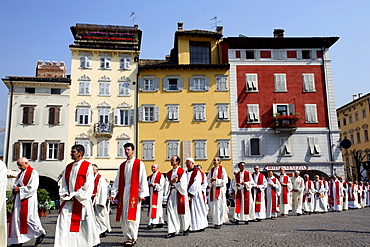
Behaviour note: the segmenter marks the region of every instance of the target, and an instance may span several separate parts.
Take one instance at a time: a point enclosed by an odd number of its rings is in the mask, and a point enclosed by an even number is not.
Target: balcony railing
[[[99,122],[94,124],[94,133],[97,134],[106,134],[111,135],[113,131],[113,124],[109,122],[107,123],[103,122]]]
[[[297,112],[292,115],[284,115],[276,114],[273,118],[273,130],[274,128],[276,133],[280,133],[282,131],[295,131],[297,127],[297,123],[300,119]]]

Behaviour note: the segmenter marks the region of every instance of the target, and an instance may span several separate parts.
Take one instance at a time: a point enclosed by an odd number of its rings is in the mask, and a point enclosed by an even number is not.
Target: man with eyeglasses
[[[260,169],[258,165],[255,165],[254,168],[253,178],[254,180],[253,192],[253,196],[255,204],[255,213],[256,221],[258,222],[266,218],[266,207],[265,196],[265,192],[267,185],[267,181],[265,177],[261,172],[260,174]]]
[[[220,229],[222,225],[228,218],[228,210],[226,200],[226,189],[228,181],[228,177],[225,168],[220,165],[221,160],[218,156],[213,159],[213,167],[207,176],[207,181],[210,187],[209,192],[210,190],[209,199],[209,209],[211,213],[213,219],[213,223],[216,229]]]

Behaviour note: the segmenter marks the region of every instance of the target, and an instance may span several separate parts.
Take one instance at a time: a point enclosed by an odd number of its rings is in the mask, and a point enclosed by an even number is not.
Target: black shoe
[[[247,221],[245,221],[245,225],[249,225],[249,222]]]
[[[229,221],[232,223],[238,225],[239,224],[239,220],[233,219]]]
[[[10,247],[22,247],[24,245],[22,244],[14,244],[10,245]]]
[[[301,216],[301,214],[299,213],[297,213],[297,216]]]
[[[220,229],[221,227],[221,225],[215,225],[215,229]]]
[[[262,220],[258,218],[257,217],[256,222],[260,222]]]
[[[190,227],[188,229],[183,232],[183,236],[185,236],[189,235]]]
[[[35,246],[36,246],[42,243],[43,240],[46,235],[44,234],[42,234],[36,238]]]
[[[106,230],[106,231],[102,233],[98,236],[100,236],[100,238],[105,238],[107,236],[108,232],[108,230]]]
[[[164,237],[166,238],[171,238],[175,237],[175,233],[169,233],[169,234]]]
[[[158,224],[153,227],[155,228],[163,228],[165,226],[162,224]]]
[[[153,229],[154,228],[152,224],[151,224],[147,226],[147,229]]]

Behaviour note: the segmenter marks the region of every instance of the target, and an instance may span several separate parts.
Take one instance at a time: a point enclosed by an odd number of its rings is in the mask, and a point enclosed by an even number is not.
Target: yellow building
[[[171,169],[170,158],[174,155],[178,155],[182,160],[183,165],[186,157],[194,157],[196,165],[202,165],[204,173],[211,169],[213,157],[220,156],[230,178],[232,178],[230,118],[230,104],[228,72],[229,64],[222,64],[221,49],[219,42],[222,37],[222,27],[218,27],[216,32],[200,30],[183,30],[182,23],[178,23],[178,30],[175,34],[174,47],[166,60],[141,60],[139,68],[138,101],[138,118],[139,122],[138,139],[138,157],[142,159],[146,165],[147,173],[150,174],[150,165],[155,163],[159,164],[161,172],[166,172]]]
[[[82,24],[70,27],[74,38],[74,44],[69,46],[72,53],[71,75],[70,115],[67,150],[75,143],[85,146],[85,158],[92,163],[96,163],[106,178],[114,178],[118,167],[125,157],[123,146],[126,141],[135,142],[135,111],[136,85],[141,37],[142,33],[136,25],[132,27],[123,26]]]
[[[366,176],[366,170],[364,169],[363,162],[370,162],[370,143],[369,139],[370,111],[369,107],[370,99],[370,93],[364,95],[361,94],[353,96],[353,101],[337,109],[337,114],[338,124],[340,128],[341,141],[348,139],[351,143],[350,149],[342,149],[343,160],[345,161],[345,173],[347,179],[356,180],[360,180],[359,174],[360,172],[363,178]],[[369,169],[367,169],[367,175],[370,179],[369,173]]]

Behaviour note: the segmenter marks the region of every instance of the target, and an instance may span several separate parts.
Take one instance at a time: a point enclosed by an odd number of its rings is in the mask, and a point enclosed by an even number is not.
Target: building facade
[[[335,115],[335,103],[330,65],[329,48],[339,39],[336,37],[316,38],[284,38],[284,30],[276,29],[273,37],[228,37],[223,40],[222,45],[224,62],[230,63],[230,99],[233,165],[240,161],[245,161],[250,169],[255,165],[259,165],[262,169],[278,171],[283,166],[289,171],[300,170],[310,174],[319,174],[327,177],[336,174],[342,175],[343,171],[340,150],[337,146],[339,139],[339,131]]]
[[[71,89],[70,116],[68,138],[68,149],[74,144],[82,144],[85,148],[85,158],[91,162],[97,164],[103,175],[107,178],[114,178],[118,167],[125,157],[123,147],[125,142],[135,142],[136,128],[135,122],[136,86],[141,39],[142,31],[136,26],[123,26],[79,24],[70,28],[74,38],[74,44],[69,46],[72,54],[71,71]]]
[[[178,29],[175,33],[174,47],[166,60],[141,60],[139,78],[138,109],[139,131],[139,158],[144,161],[148,171],[152,163],[158,163],[161,171],[165,172],[171,169],[170,160],[173,155],[178,155],[183,163],[187,157],[194,157],[196,165],[201,165],[205,173],[212,167],[212,159],[216,156],[221,156],[222,164],[232,178],[231,151],[230,116],[228,64],[222,64],[220,41],[222,37],[222,27],[218,27],[218,31],[192,30],[183,30],[183,23],[178,23]]]
[[[369,113],[370,115],[370,95],[369,93],[365,95],[360,94],[356,95],[353,95],[353,100],[347,104],[337,109],[337,115],[338,125],[340,129],[340,137],[342,141],[346,140],[350,140],[350,147],[343,145],[342,151],[343,161],[345,161],[345,178],[353,181],[358,180],[362,180],[366,178],[370,178],[369,170],[370,156],[369,128],[370,122]],[[358,175],[361,174],[362,178]]]

